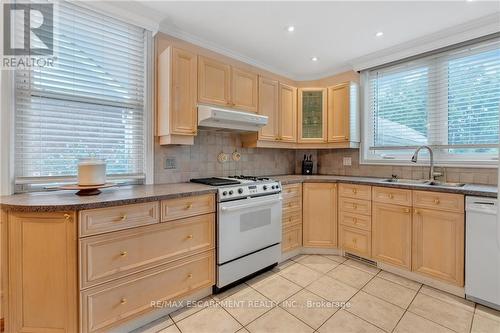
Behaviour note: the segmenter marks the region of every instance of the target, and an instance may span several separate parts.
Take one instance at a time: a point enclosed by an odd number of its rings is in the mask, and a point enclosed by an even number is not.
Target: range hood
[[[268,123],[268,117],[260,115],[212,106],[200,105],[198,107],[198,128],[215,129],[222,129],[230,131],[247,132],[256,132]]]

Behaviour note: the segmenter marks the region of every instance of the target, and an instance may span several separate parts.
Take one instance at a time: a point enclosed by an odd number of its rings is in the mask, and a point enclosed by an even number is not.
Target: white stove
[[[226,288],[255,273],[277,264],[281,257],[282,217],[281,183],[265,177],[235,176],[211,178],[195,179],[190,181],[217,186],[218,209],[217,214],[217,278],[216,291]]]

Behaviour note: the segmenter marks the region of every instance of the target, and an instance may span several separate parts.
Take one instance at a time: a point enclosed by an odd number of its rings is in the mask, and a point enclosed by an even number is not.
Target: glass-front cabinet
[[[298,142],[322,143],[327,141],[327,88],[299,88],[298,105],[299,105],[298,120]]]

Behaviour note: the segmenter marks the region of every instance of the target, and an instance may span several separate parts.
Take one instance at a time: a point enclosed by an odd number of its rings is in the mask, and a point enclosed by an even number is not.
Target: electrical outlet
[[[164,165],[164,169],[176,169],[177,167],[176,159],[174,158],[166,158],[165,161]]]
[[[346,166],[351,166],[352,164],[352,158],[350,157],[343,157],[343,165]]]

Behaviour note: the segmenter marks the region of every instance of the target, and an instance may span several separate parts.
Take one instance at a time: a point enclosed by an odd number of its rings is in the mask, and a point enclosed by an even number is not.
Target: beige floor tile
[[[332,333],[336,332],[341,333],[383,333],[384,331],[369,323],[344,310],[339,310],[322,326],[320,328],[317,332],[324,333]]]
[[[322,274],[305,266],[299,263],[295,263],[289,266],[279,273],[280,275],[286,278],[303,287],[308,285],[317,279],[322,276]]]
[[[326,320],[338,310],[338,307],[333,303],[328,301],[304,289],[281,303],[280,306],[310,326],[315,329],[319,328]]]
[[[475,314],[473,318],[471,333],[500,333],[500,321],[493,319],[490,317],[483,316],[481,315]]]
[[[495,310],[491,308],[478,304],[476,305],[475,314],[483,316],[496,321],[500,321],[500,311]]]
[[[247,281],[246,280],[246,284],[252,286],[252,287],[256,284],[260,283],[266,279],[270,278],[278,274],[277,272],[273,271],[268,271],[263,273],[262,273],[255,277]]]
[[[246,328],[242,328],[235,333],[249,333],[249,332]]]
[[[172,325],[168,327],[159,331],[155,332],[156,333],[180,333],[180,330],[174,325]]]
[[[193,314],[198,312],[207,307],[211,305],[213,305],[217,302],[210,296],[207,297],[197,302],[190,302],[187,306],[175,311],[170,314],[170,317],[175,321],[173,322],[177,322]]]
[[[291,260],[297,262],[304,258],[310,256],[306,254],[301,254],[299,255],[298,255],[294,257],[291,258]]]
[[[202,310],[176,323],[182,333],[211,333],[215,332],[220,333],[233,333],[240,329],[242,326],[233,318],[219,305],[213,305]]]
[[[339,263],[332,260],[326,258],[320,255],[313,255],[305,257],[298,261],[301,264],[307,266],[307,267],[320,272],[325,273],[331,270],[337,266],[339,265]]]
[[[331,271],[327,273],[329,276],[358,289],[362,288],[364,285],[374,277],[374,275],[353,267],[342,264],[337,267]]]
[[[338,263],[342,263],[346,261],[348,259],[339,255],[322,255],[325,257]]]
[[[386,271],[381,270],[377,276],[379,277],[401,285],[407,288],[418,291],[422,285],[422,284],[417,282],[400,276]]]
[[[284,300],[297,292],[302,288],[296,284],[284,278],[279,275],[275,275],[271,277],[254,284],[252,287],[265,296],[271,300],[278,303]]]
[[[173,320],[171,319],[169,315],[166,315],[153,321],[139,328],[134,330],[129,333],[156,333],[161,330],[166,328],[174,324]]]
[[[220,301],[226,298],[227,297],[232,295],[244,289],[249,288],[250,288],[247,284],[243,283],[241,283],[225,291],[218,294],[213,294],[212,297],[214,300],[219,301]]]
[[[404,310],[396,306],[374,296],[368,294],[362,291],[360,291],[349,301],[350,305],[346,310],[388,332],[392,331],[405,312]]]
[[[373,275],[377,274],[377,273],[381,270],[373,266],[370,266],[361,262],[350,259],[348,259],[348,260],[344,262],[344,264],[352,267],[357,268]]]
[[[458,305],[455,305],[427,295],[419,292],[408,309],[409,311],[428,319],[457,332],[468,332],[471,326],[473,313]]]
[[[223,307],[239,322],[244,326],[271,309],[276,305],[274,302],[269,300],[252,288],[248,287],[222,300],[219,304]]]
[[[288,267],[291,265],[295,264],[295,261],[294,261],[290,259],[279,264],[271,270],[274,272],[279,272]]]
[[[475,303],[470,301],[442,291],[436,289],[425,285],[420,289],[420,293],[433,297],[454,305],[458,306],[463,309],[469,311],[474,312],[475,307]]]
[[[364,286],[362,290],[374,296],[376,296],[382,299],[400,307],[406,309],[412,301],[418,291],[409,289],[400,285],[384,279],[380,278],[376,276],[369,282]]]
[[[286,311],[278,307],[276,307],[251,323],[245,327],[252,333],[308,333],[313,332],[313,329],[308,326],[304,323],[290,314]]]
[[[330,301],[335,302],[345,302],[349,300],[358,290],[348,285],[334,279],[325,275],[306,287],[306,289]]]
[[[431,333],[453,333],[453,331],[426,319],[414,314],[410,312],[406,312],[403,317],[395,328],[394,333],[423,333],[427,332]]]

